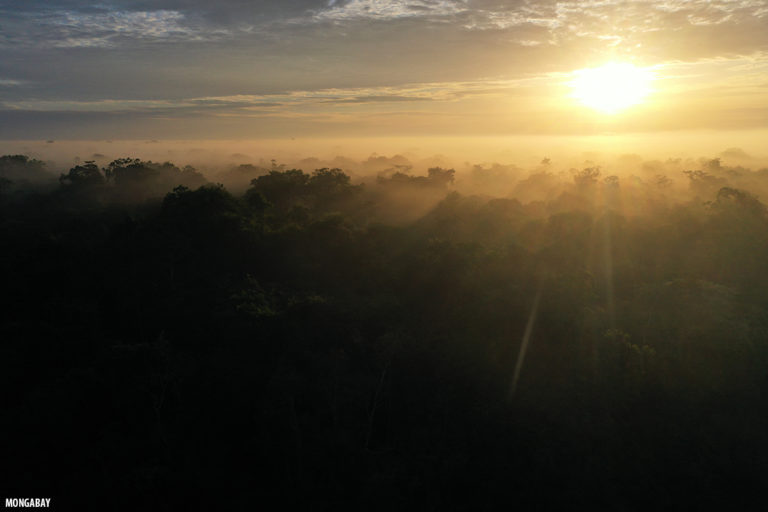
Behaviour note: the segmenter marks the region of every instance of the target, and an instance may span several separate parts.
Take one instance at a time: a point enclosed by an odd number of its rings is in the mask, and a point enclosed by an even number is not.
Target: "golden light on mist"
[[[573,90],[572,97],[587,106],[605,114],[614,114],[641,103],[651,92],[651,83],[655,77],[654,73],[648,69],[640,68],[628,63],[608,63],[600,67],[577,70],[573,74],[574,78],[569,84]]]

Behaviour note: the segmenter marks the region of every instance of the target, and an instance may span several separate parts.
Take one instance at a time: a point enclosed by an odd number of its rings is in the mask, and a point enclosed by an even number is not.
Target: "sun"
[[[617,113],[642,102],[651,93],[651,83],[655,77],[651,70],[637,67],[628,63],[609,63],[599,67],[579,70],[573,72],[573,80],[568,84],[573,88],[572,96],[583,104],[605,114],[612,114]]]

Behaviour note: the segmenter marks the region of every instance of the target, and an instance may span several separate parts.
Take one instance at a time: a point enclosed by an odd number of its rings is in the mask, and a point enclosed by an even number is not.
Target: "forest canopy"
[[[3,281],[0,372],[3,406],[0,483],[7,497],[41,490],[59,503],[76,504],[99,497],[120,496],[127,508],[220,505],[242,508],[266,501],[325,510],[459,509],[480,510],[519,505],[549,508],[584,505],[621,509],[735,507],[755,496],[768,465],[768,249],[768,170],[728,166],[717,158],[686,169],[677,160],[642,162],[636,174],[616,173],[595,165],[563,170],[547,159],[531,170],[502,164],[474,165],[466,172],[436,166],[419,175],[401,161],[364,176],[338,168],[240,164],[210,175],[191,167],[122,157],[104,165],[85,160],[57,175],[42,162],[22,155],[0,156],[0,256]]]

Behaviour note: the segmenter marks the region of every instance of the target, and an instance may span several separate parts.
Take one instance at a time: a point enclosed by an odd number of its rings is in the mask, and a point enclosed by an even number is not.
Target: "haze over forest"
[[[768,449],[768,0],[216,0],[0,0],[0,501],[51,499],[52,509],[247,510],[763,510]]]

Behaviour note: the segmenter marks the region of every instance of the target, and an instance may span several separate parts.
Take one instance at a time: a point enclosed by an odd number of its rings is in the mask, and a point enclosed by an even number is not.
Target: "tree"
[[[102,185],[105,183],[105,178],[94,161],[86,161],[84,164],[75,166],[69,170],[67,174],[62,173],[59,179],[60,183],[67,186],[80,187],[88,187]]]
[[[306,195],[306,186],[311,177],[299,169],[292,169],[286,171],[272,170],[266,175],[259,177],[251,181],[252,190],[260,193],[279,210],[284,212],[289,210],[292,206],[301,201]]]
[[[577,188],[585,188],[596,184],[599,177],[601,173],[599,167],[588,167],[590,168],[585,168],[580,171],[573,171],[573,176],[574,182]]]
[[[181,185],[193,189],[204,185],[208,181],[190,165],[186,166],[182,169],[169,162],[159,163],[129,158],[121,158],[113,161],[104,169],[107,180],[114,184],[118,197],[124,200],[140,200],[152,197],[160,197],[169,192],[175,187]]]
[[[453,169],[444,169],[440,167],[428,168],[428,177],[434,185],[439,186],[446,186],[454,182],[455,170]]]
[[[0,158],[0,178],[7,179],[17,185],[34,184],[40,184],[53,178],[45,170],[45,164],[41,161],[36,159],[32,159],[25,155],[5,155]]]
[[[0,178],[0,193],[3,193],[11,187],[13,183],[11,180],[1,177]]]

